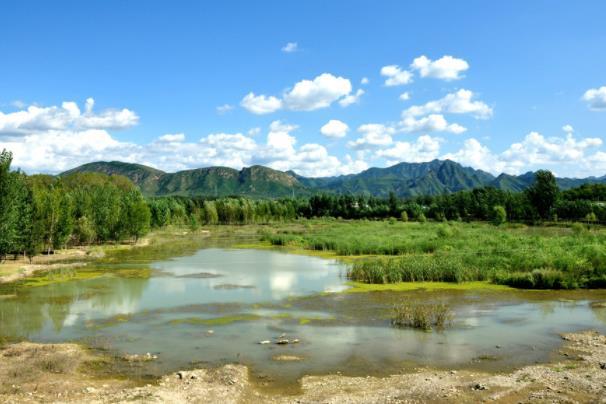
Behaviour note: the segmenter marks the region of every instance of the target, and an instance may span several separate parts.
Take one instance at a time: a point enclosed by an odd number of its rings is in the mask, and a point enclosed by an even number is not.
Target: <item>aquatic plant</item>
[[[393,327],[403,328],[407,327],[428,330],[434,329],[441,330],[452,323],[454,315],[451,309],[445,303],[424,303],[409,301],[404,301],[394,307],[391,323]]]

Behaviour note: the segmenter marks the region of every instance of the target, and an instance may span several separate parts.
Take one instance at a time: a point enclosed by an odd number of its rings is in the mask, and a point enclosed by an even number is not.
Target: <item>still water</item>
[[[547,292],[516,291],[508,292],[471,291],[339,293],[346,289],[346,266],[337,261],[267,250],[204,248],[190,255],[141,264],[134,255],[123,254],[118,262],[109,262],[93,269],[102,276],[16,289],[10,296],[7,287],[0,294],[0,336],[46,342],[77,341],[108,350],[118,355],[150,353],[159,357],[137,370],[150,375],[158,375],[178,369],[236,363],[246,364],[260,381],[293,383],[302,375],[341,372],[347,374],[384,374],[421,365],[441,367],[473,367],[496,370],[547,360],[561,341],[559,333],[587,329],[606,331],[606,308],[591,307],[592,302],[606,300],[606,293],[599,291]],[[454,325],[441,333],[391,328],[390,317],[393,305],[405,298],[446,302],[454,309]],[[117,276],[115,268],[152,268],[151,276]],[[275,344],[280,337],[299,342],[285,345]]]

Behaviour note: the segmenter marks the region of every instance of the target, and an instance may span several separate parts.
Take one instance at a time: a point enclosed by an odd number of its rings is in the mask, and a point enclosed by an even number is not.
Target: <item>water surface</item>
[[[521,291],[503,292],[472,291],[339,293],[346,288],[346,266],[336,261],[269,250],[250,250],[223,248],[204,248],[188,256],[141,263],[141,252],[125,253],[93,270],[103,270],[103,276],[26,288],[15,288],[15,296],[0,299],[0,336],[46,342],[79,341],[122,355],[151,353],[158,356],[157,360],[145,364],[141,372],[157,375],[184,368],[239,363],[247,364],[260,380],[291,383],[304,374],[339,372],[347,374],[382,374],[396,372],[420,365],[443,367],[474,367],[491,370],[503,369],[548,359],[561,340],[558,333],[588,329],[606,330],[606,308],[591,308],[591,302],[606,300],[606,293],[600,291],[542,292]],[[455,312],[454,326],[442,332],[428,332],[390,327],[392,306],[405,298],[449,303]],[[151,277],[116,276],[116,268],[152,268]],[[300,342],[283,346],[274,343],[281,337]],[[293,361],[280,361],[286,354]]]

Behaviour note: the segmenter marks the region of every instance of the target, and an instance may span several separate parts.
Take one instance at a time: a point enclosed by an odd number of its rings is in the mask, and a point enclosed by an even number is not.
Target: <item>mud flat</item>
[[[303,403],[322,402],[326,403],[447,402],[471,402],[488,401],[505,403],[546,402],[606,402],[606,336],[590,331],[562,335],[565,344],[553,355],[558,358],[550,363],[523,367],[509,373],[487,373],[468,370],[451,371],[420,368],[415,371],[386,377],[348,377],[339,375],[305,376],[300,381],[300,392],[263,389],[250,378],[247,368],[241,365],[228,365],[213,369],[198,369],[171,373],[151,382],[105,375],[100,370],[112,360],[74,344],[37,344],[26,342],[8,345],[0,351],[0,401],[8,403],[35,402],[76,402],[99,403],[109,402],[236,403],[268,402],[279,403]]]

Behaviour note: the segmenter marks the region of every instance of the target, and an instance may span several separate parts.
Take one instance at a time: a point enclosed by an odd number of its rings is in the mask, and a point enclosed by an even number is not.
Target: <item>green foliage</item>
[[[422,212],[417,215],[419,216],[416,216],[417,221],[421,223],[425,223],[427,220],[427,219],[424,213],[422,213]]]
[[[504,207],[499,205],[495,205],[493,208],[493,224],[497,226],[501,225],[505,223],[507,219],[507,215],[506,211]]]
[[[423,303],[408,301],[404,301],[394,307],[391,323],[394,327],[403,328],[415,328],[427,331],[434,329],[441,330],[453,322],[454,315],[450,308],[445,303]]]
[[[408,214],[406,210],[403,210],[401,213],[400,218],[401,216],[401,221],[406,222],[408,222],[409,219]]]
[[[553,175],[550,171],[540,170],[535,173],[535,182],[526,190],[526,194],[529,200],[536,210],[540,218],[545,219],[549,218],[553,208],[555,207],[559,194],[559,188]]]

